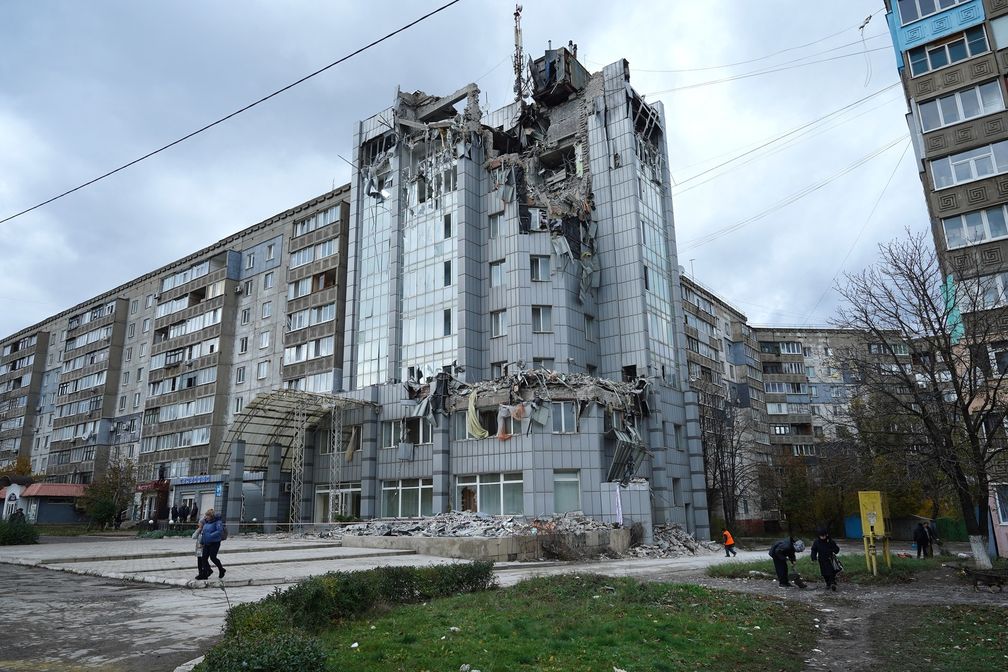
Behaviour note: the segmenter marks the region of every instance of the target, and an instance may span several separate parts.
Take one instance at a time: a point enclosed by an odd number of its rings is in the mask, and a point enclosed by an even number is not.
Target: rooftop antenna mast
[[[520,22],[521,18],[522,6],[516,3],[516,9],[514,13],[514,19],[515,25],[514,29],[515,51],[513,61],[513,65],[515,76],[514,90],[516,103],[522,101],[524,97],[524,87],[523,76],[524,68],[521,27]]]

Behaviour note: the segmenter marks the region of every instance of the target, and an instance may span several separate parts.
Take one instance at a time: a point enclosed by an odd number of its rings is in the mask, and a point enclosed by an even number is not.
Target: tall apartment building
[[[707,465],[711,464],[710,452],[718,449],[710,444],[725,441],[738,441],[745,453],[745,463],[740,472],[745,473],[772,463],[767,421],[763,371],[756,336],[743,313],[697,281],[684,274],[681,279],[683,297],[687,367],[690,385],[698,398],[702,441],[708,454]],[[739,528],[762,532],[766,515],[762,509],[762,501],[757,482],[747,484],[736,508]],[[717,492],[709,493],[711,516],[723,516]],[[709,492],[716,477],[707,473]],[[731,427],[736,423],[741,430]]]
[[[20,455],[30,458],[33,471],[52,481],[86,484],[103,472],[110,459],[129,458],[137,462],[143,495],[139,512],[145,517],[163,514],[173,479],[209,476],[211,456],[219,447],[229,422],[254,395],[283,386],[331,388],[341,359],[343,294],[336,281],[345,270],[349,188],[340,189],[302,204],[2,340],[4,422],[2,463]]]
[[[968,305],[983,309],[1003,307],[1008,290],[1008,144],[1005,78],[1008,73],[1008,3],[1003,0],[886,0],[887,17],[908,107],[907,116],[938,256],[948,287],[978,288],[980,296],[968,298]],[[992,478],[990,508],[999,514],[990,527],[1003,545],[1008,543],[1008,465],[996,461],[989,467]],[[990,343],[990,364],[1001,374],[1004,370],[997,361],[1002,343]]]
[[[629,86],[629,65],[621,60],[592,75],[582,68],[572,45],[533,61],[519,101],[495,111],[481,110],[475,84],[444,97],[400,92],[391,107],[359,123],[353,134],[357,169],[351,185],[321,196],[0,341],[8,388],[4,451],[28,455],[51,480],[86,482],[118,455],[139,461],[138,515],[163,517],[171,503],[228,508],[230,520],[286,521],[285,499],[295,523],[322,522],[332,514],[418,516],[453,509],[528,515],[579,510],[601,519],[680,522],[703,537],[708,529],[698,411],[688,381],[662,104],[649,104]]]

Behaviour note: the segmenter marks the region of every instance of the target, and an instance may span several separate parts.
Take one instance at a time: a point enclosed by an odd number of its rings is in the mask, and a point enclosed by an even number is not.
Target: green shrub
[[[38,532],[33,524],[26,522],[13,522],[6,520],[0,522],[0,545],[12,545],[33,544],[38,543]]]
[[[326,655],[320,643],[314,638],[291,632],[278,632],[254,637],[230,638],[219,643],[208,651],[203,661],[195,668],[196,672],[276,672],[282,670],[302,672],[323,672],[326,667]]]
[[[308,579],[284,591],[276,591],[263,602],[275,601],[284,608],[293,626],[311,630],[324,628],[334,621],[358,617],[379,606],[413,603],[458,594],[488,590],[496,586],[492,562],[476,562],[416,567],[381,567],[369,570],[349,572],[334,572]],[[229,619],[225,632],[230,637],[233,627]]]
[[[265,635],[292,630],[291,615],[284,606],[275,600],[266,599],[261,601],[239,604],[228,610],[225,622],[225,631],[230,636],[242,639],[249,638],[255,638]]]
[[[154,539],[159,539],[167,537],[191,537],[195,528],[190,529],[170,529],[166,530],[162,529],[154,530],[141,530],[137,532],[137,538]]]

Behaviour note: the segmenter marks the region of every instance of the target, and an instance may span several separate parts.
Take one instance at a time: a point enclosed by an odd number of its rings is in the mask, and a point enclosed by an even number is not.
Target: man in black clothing
[[[836,591],[837,587],[838,564],[835,560],[840,549],[833,539],[829,537],[827,529],[823,528],[818,531],[818,537],[812,546],[810,556],[813,561],[819,560],[820,572],[823,577],[828,589]]]
[[[792,565],[796,562],[796,553],[804,551],[804,542],[790,537],[788,539],[775,542],[769,550],[769,554],[773,561],[779,584],[782,588],[791,586],[788,576],[788,569],[787,562],[790,561]]]

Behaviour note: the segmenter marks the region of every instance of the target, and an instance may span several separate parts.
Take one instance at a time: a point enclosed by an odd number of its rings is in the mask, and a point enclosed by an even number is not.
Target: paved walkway
[[[202,654],[219,636],[228,606],[266,597],[276,585],[287,584],[330,571],[364,569],[385,565],[429,565],[458,561],[406,552],[341,547],[330,539],[273,539],[239,535],[222,543],[221,559],[228,571],[225,580],[195,581],[194,543],[188,538],[144,539],[106,539],[63,541],[20,547],[0,547],[0,585],[12,586],[19,599],[15,617],[6,622],[0,650],[0,670],[15,672],[31,670],[106,670],[118,672],[166,672]],[[578,563],[498,563],[497,574],[501,585],[508,586],[530,576],[577,572],[659,579],[696,573],[711,564],[726,561],[721,554],[654,560],[636,559]],[[765,551],[740,552],[738,560],[765,558]]]

